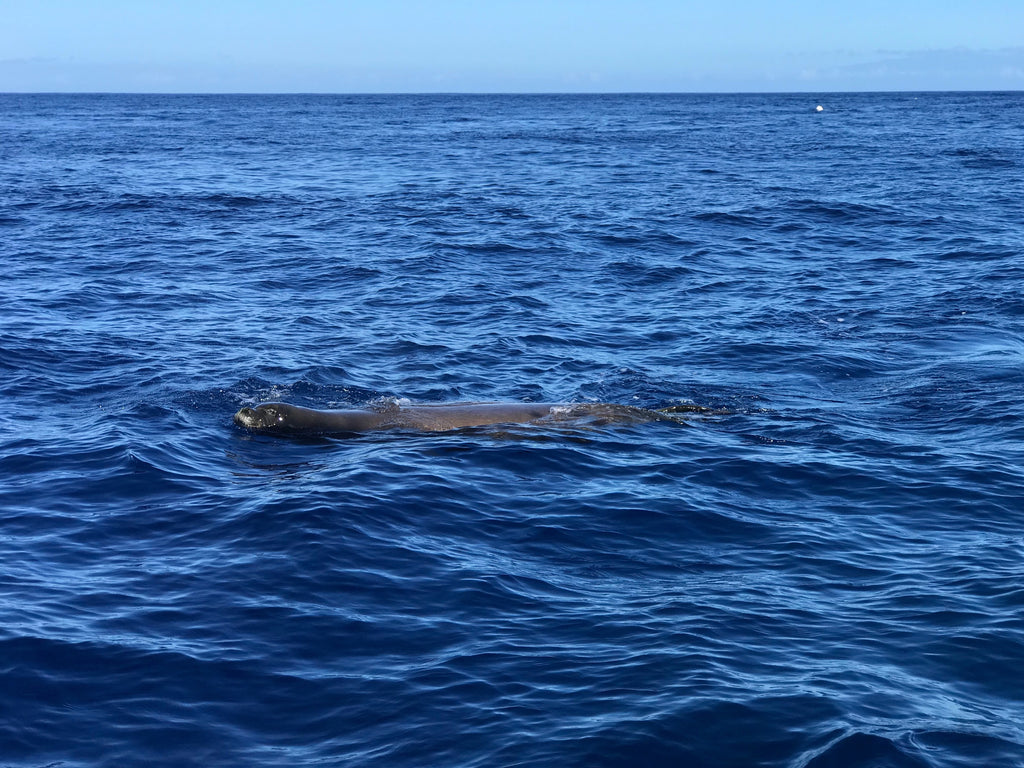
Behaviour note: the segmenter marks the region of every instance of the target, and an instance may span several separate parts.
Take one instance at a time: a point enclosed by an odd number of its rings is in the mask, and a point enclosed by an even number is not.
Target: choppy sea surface
[[[665,766],[908,767],[1024,766],[1024,92],[698,96],[0,96],[0,765],[5,766],[443,766],[451,768]],[[542,424],[290,439],[247,434],[230,421],[239,407],[273,399],[320,408],[365,406],[384,397],[420,402],[497,401],[610,402],[655,409],[690,403],[714,410],[684,423]]]

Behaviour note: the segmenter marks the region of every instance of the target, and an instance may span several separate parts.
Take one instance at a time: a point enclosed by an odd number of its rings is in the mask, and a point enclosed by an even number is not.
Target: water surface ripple
[[[0,359],[5,405],[0,425],[0,766],[42,766],[635,766],[1024,766],[1024,408],[1024,96],[1018,93],[730,96],[0,96]],[[610,402],[656,409],[689,402],[715,409],[686,423],[558,424],[290,439],[247,435],[230,422],[238,407],[272,399],[316,407],[360,407],[379,399]]]

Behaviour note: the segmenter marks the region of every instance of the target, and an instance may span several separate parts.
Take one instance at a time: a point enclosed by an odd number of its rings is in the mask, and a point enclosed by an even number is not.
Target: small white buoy
[[[823,106],[819,105],[815,107],[817,112],[822,112],[823,110]]]

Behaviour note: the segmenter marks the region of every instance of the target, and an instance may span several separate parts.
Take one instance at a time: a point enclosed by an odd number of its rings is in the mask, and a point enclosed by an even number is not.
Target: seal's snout
[[[246,428],[251,428],[256,425],[257,420],[255,411],[249,407],[243,407],[233,417],[234,422],[239,426]]]
[[[233,417],[234,422],[239,426],[253,431],[274,430],[280,429],[283,422],[282,412],[283,404],[271,403],[266,403],[253,407],[243,407]]]

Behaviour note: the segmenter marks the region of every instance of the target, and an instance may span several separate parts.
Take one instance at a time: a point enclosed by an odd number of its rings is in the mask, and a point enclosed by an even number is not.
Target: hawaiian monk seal
[[[707,411],[699,406],[674,406],[663,411],[655,411],[629,406],[599,403],[504,403],[482,402],[400,405],[394,401],[381,409],[319,410],[274,401],[253,407],[243,407],[233,417],[237,425],[253,432],[277,434],[326,434],[369,431],[383,429],[407,429],[429,431],[442,431],[474,426],[582,419],[600,423],[616,422],[679,421],[671,414],[687,411]]]

